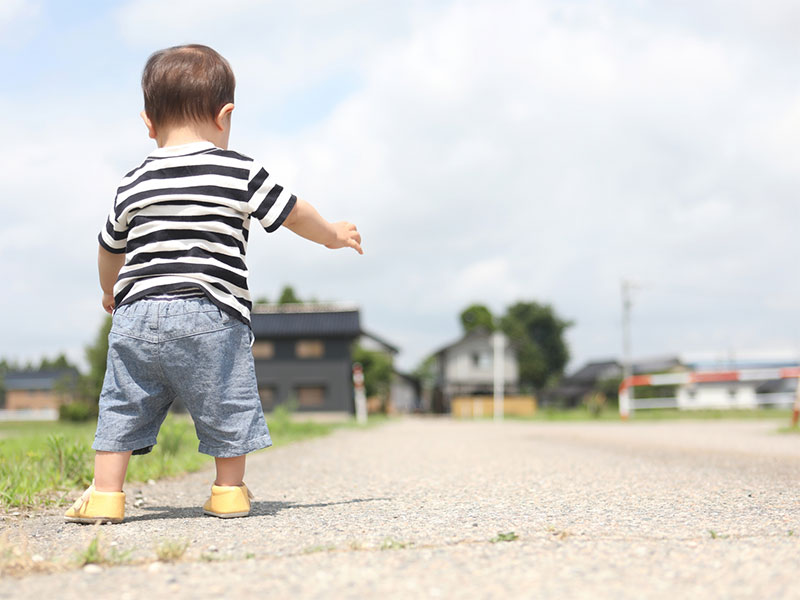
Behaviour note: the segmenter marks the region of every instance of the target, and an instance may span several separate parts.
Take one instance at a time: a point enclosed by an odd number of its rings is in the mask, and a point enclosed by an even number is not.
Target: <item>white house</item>
[[[434,401],[434,410],[448,411],[452,397],[464,395],[492,394],[494,377],[494,355],[492,333],[484,329],[478,328],[468,333],[458,340],[436,351],[436,389]],[[500,334],[502,341],[504,369],[503,374],[505,393],[519,393],[519,368],[515,349],[504,334]]]

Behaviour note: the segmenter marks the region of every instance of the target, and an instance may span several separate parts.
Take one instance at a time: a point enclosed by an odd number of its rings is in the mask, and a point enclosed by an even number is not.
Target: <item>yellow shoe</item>
[[[88,523],[121,523],[124,518],[125,496],[124,492],[102,492],[96,491],[93,483],[64,515],[67,522]]]
[[[205,514],[222,518],[231,518],[248,516],[250,512],[250,500],[254,497],[244,483],[239,486],[222,486],[212,485],[210,498],[206,502],[203,507]]]

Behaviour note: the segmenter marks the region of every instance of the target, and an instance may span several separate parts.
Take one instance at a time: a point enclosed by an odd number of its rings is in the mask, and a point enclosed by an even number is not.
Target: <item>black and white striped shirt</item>
[[[247,282],[248,272],[245,260],[251,216],[259,221],[268,232],[273,232],[282,224],[296,203],[296,197],[277,185],[260,164],[238,153],[217,148],[211,142],[198,142],[183,145],[159,148],[148,156],[143,164],[126,175],[118,188],[113,208],[99,237],[100,245],[111,253],[126,253],[125,262],[113,290],[116,307],[147,296],[183,293],[187,290],[199,290],[220,308],[249,323],[251,300]]]

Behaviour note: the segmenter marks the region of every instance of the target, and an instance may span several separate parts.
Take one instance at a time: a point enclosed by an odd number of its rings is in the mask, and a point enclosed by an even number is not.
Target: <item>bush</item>
[[[59,407],[59,421],[76,422],[86,422],[96,417],[97,413],[96,407],[94,407],[84,402],[71,402],[73,403],[64,404]]]

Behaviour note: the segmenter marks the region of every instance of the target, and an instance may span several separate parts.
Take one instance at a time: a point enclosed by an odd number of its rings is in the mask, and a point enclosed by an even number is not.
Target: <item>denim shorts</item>
[[[248,325],[218,308],[207,298],[175,299],[164,300],[143,299],[118,307],[113,314],[106,371],[99,403],[99,419],[93,449],[103,451],[146,453],[155,444],[159,429],[173,401],[180,399],[193,418],[201,452],[216,457],[235,457],[270,446],[271,441],[261,405],[250,346],[251,332]]]

